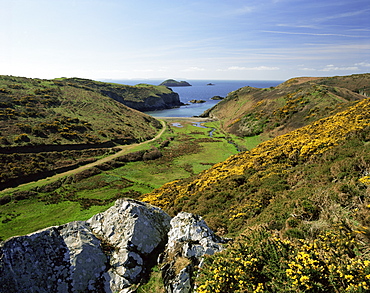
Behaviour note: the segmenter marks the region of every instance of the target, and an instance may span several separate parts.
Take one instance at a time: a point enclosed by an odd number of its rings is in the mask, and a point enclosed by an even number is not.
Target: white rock
[[[202,262],[205,254],[211,255],[222,250],[223,249],[222,244],[226,241],[215,235],[200,216],[194,215],[189,213],[181,212],[171,220],[171,228],[168,234],[168,242],[164,253],[162,271],[163,278],[167,292],[174,293],[186,293],[191,292],[193,286],[192,281],[192,275],[196,270],[196,269]],[[184,266],[176,276],[175,269],[176,260],[180,257],[188,258],[188,265],[185,261],[185,268]]]
[[[0,293],[17,292],[84,292],[88,291],[97,292],[130,292],[129,287],[133,284],[137,283],[145,272],[148,261],[152,258],[156,259],[159,252],[165,245],[170,225],[170,217],[160,209],[137,201],[121,199],[117,201],[115,205],[103,213],[94,216],[86,222],[72,222],[61,226],[48,228],[25,236],[13,237],[0,244]]]

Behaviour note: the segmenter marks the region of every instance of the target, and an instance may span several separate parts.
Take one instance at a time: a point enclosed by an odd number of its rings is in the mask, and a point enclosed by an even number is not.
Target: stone
[[[48,228],[35,233],[24,236],[10,238],[0,246],[0,252],[2,263],[0,267],[0,292],[80,292],[89,290],[98,292],[104,282],[102,277],[106,268],[107,259],[100,247],[100,242],[89,230],[85,222],[73,222],[62,226]]]
[[[207,101],[203,100],[199,100],[193,99],[188,102],[193,103],[204,103]]]
[[[162,261],[162,274],[165,286],[167,292],[176,293],[190,293],[193,287],[192,280],[192,276],[200,265],[205,255],[211,255],[222,250],[223,248],[222,244],[228,242],[214,234],[212,230],[207,225],[205,221],[199,216],[188,213],[182,212],[171,220],[171,228],[168,234],[168,241],[163,255],[161,257]]]
[[[210,99],[213,100],[223,100],[224,98],[225,97],[218,96],[214,96]]]
[[[147,273],[146,268],[150,262],[157,258],[160,250],[165,246],[170,225],[171,218],[160,209],[144,203],[128,199],[126,200],[117,200],[116,204],[105,212],[94,216],[87,221],[94,234],[103,239],[108,246],[115,248],[110,257],[110,268],[107,273],[109,277],[110,287],[112,291],[118,291],[131,285],[138,283],[143,276]]]
[[[0,292],[64,292],[131,292],[130,287],[139,282],[146,272],[155,262],[159,253],[165,246],[170,225],[170,217],[160,209],[138,201],[121,199],[116,202],[114,206],[103,213],[97,214],[87,221],[73,222],[60,226],[51,227],[28,235],[10,238],[0,244]]]
[[[0,243],[0,293],[25,292],[55,292],[59,293],[70,292],[108,292],[131,293],[135,292],[138,285],[147,275],[156,263],[157,259],[161,259],[162,267],[162,274],[167,293],[187,293],[193,290],[192,278],[202,263],[205,254],[211,255],[223,249],[222,244],[226,242],[212,232],[201,217],[187,213],[182,212],[172,219],[162,210],[145,203],[129,199],[118,199],[114,205],[106,211],[98,214],[85,221],[78,221],[59,226],[52,227],[24,236],[13,237]]]

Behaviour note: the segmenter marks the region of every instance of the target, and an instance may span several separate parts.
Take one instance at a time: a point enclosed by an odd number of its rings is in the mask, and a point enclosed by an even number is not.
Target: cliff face
[[[111,83],[100,82],[86,79],[76,78],[71,78],[69,79],[62,79],[63,82],[78,88],[83,88],[99,92],[104,95],[109,97],[131,108],[141,111],[147,111],[167,109],[178,107],[184,104],[180,102],[178,94],[174,92],[169,88],[163,85],[158,86],[147,84],[140,84],[133,86]]]
[[[61,226],[51,227],[25,236],[13,237],[0,244],[0,255],[2,262],[0,269],[0,292],[133,292],[138,284],[156,262],[158,255],[163,252],[162,260],[165,260],[164,279],[166,280],[167,292],[188,292],[192,289],[191,276],[194,266],[200,263],[204,254],[211,254],[222,249],[220,238],[216,237],[201,218],[188,214],[183,213],[173,219],[160,209],[138,201],[121,199],[112,207],[105,212],[94,216],[87,221],[73,222]],[[173,269],[179,257],[189,259],[185,266],[178,272]]]
[[[139,111],[150,111],[168,109],[175,108],[183,105],[183,103],[181,102],[178,94],[172,91],[165,93],[159,93],[155,95],[151,95],[144,98],[140,100],[127,100],[123,96],[112,91],[103,91],[102,93],[131,108],[135,109]]]

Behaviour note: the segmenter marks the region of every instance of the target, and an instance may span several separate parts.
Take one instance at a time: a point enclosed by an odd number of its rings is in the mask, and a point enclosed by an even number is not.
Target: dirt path
[[[112,160],[118,157],[130,152],[134,148],[140,145],[144,145],[156,140],[160,138],[167,128],[165,121],[160,120],[162,127],[161,131],[153,138],[149,140],[139,143],[127,145],[122,145],[114,147],[122,149],[121,150],[113,154],[98,160],[92,163],[87,164],[71,170],[61,173],[42,179],[32,182],[45,183],[49,183],[58,179],[65,176],[72,175],[101,164]],[[29,184],[30,183],[26,183],[15,187],[16,188]],[[8,191],[14,188],[8,188],[2,191]]]
[[[153,138],[149,140],[139,143],[127,145],[122,145],[115,147],[122,149],[116,153],[103,158],[98,160],[94,162],[77,168],[72,170],[49,177],[50,179],[63,177],[64,176],[74,174],[90,168],[101,164],[112,160],[127,153],[134,148],[140,145],[144,145],[156,140],[160,138],[166,129],[166,123],[163,121],[161,121],[162,127],[161,131]]]
[[[71,170],[51,176],[46,178],[31,182],[19,185],[20,186],[14,187],[17,188],[27,185],[31,183],[35,183],[46,184],[57,180],[65,176],[69,176],[104,163],[105,163],[130,152],[131,150],[140,145],[144,145],[154,141],[160,138],[167,128],[166,122],[176,121],[191,122],[202,122],[209,121],[209,118],[193,117],[155,117],[162,123],[162,128],[160,132],[152,139],[139,143],[127,145],[122,145],[114,147],[122,149],[121,150],[113,154],[98,160],[92,163],[87,164]],[[15,188],[7,188],[0,192],[9,191]]]

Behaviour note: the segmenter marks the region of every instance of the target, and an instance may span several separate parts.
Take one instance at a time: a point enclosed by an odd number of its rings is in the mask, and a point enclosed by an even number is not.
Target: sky
[[[153,79],[256,80],[283,80],[300,76],[325,76],[346,75],[370,72],[370,0],[364,0],[184,0],[0,0],[0,74],[48,79],[62,77],[78,77],[98,80],[107,79]]]

